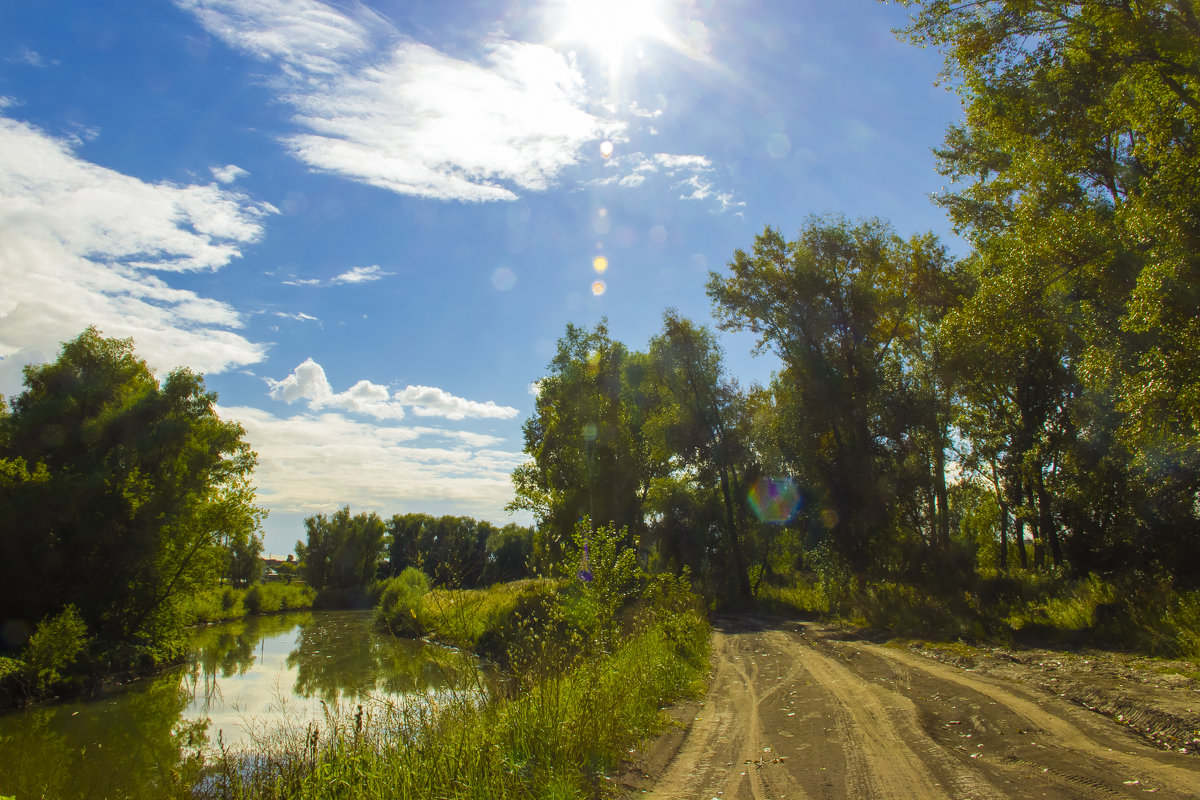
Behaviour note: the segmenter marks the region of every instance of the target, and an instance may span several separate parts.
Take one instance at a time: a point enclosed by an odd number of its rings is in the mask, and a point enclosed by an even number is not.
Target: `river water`
[[[446,692],[481,685],[478,665],[464,654],[421,641],[395,638],[375,631],[368,612],[323,612],[258,617],[196,629],[192,636],[192,659],[185,666],[89,700],[49,704],[0,716],[0,797],[112,798],[159,798],[175,793],[193,778],[203,757],[219,747],[251,751],[280,732],[328,724],[332,715],[350,719],[361,705],[422,702]]]

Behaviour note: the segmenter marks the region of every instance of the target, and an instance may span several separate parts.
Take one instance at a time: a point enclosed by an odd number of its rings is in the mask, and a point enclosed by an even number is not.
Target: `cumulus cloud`
[[[270,397],[290,404],[299,401],[305,401],[310,409],[317,410],[329,408],[338,409],[382,419],[402,419],[405,415],[403,404],[392,402],[387,387],[364,380],[358,382],[345,392],[335,393],[332,388],[321,365],[309,358],[295,368],[291,374],[281,380],[267,379]]]
[[[497,518],[512,496],[511,471],[526,458],[522,453],[497,448],[502,439],[467,432],[358,421],[339,413],[302,414],[284,418],[263,410],[246,407],[219,408],[222,418],[240,421],[259,458],[255,474],[259,502],[280,513],[307,513],[343,505],[389,512],[447,502],[460,513],[483,518]]]
[[[315,169],[344,176],[402,194],[462,201],[512,200],[518,190],[542,190],[552,183],[564,168],[577,162],[583,144],[614,133],[624,126],[588,112],[582,76],[561,54],[546,46],[499,39],[490,42],[479,62],[454,58],[424,44],[403,39],[390,24],[360,5],[345,10],[310,0],[176,0],[180,6],[194,13],[206,29],[230,45],[277,64],[281,72],[278,87],[282,99],[295,110],[294,122],[303,130],[283,139],[292,154]]]
[[[498,405],[493,401],[479,402],[467,400],[434,387],[410,385],[393,396],[397,401],[407,406],[411,406],[414,414],[421,416],[438,416],[453,420],[460,420],[468,417],[475,418],[512,419],[519,413],[516,408]]]
[[[0,354],[6,365],[0,369],[0,393],[9,394],[20,388],[11,382],[8,364],[37,362],[91,323],[108,336],[134,337],[139,353],[158,369],[184,364],[202,372],[214,373],[262,360],[265,348],[235,332],[244,325],[243,315],[228,304],[170,285],[170,273],[218,270],[242,254],[243,247],[261,237],[265,217],[276,209],[215,185],[150,184],[77,158],[68,145],[26,124],[0,116]]]
[[[497,405],[494,401],[478,402],[455,396],[439,388],[423,386],[409,386],[393,395],[387,387],[364,380],[359,381],[346,391],[335,394],[322,366],[309,357],[282,380],[267,379],[270,397],[291,404],[303,400],[313,411],[334,408],[383,419],[403,419],[408,407],[416,416],[427,417],[435,416],[453,420],[469,418],[500,419],[513,419],[519,412],[515,408]]]

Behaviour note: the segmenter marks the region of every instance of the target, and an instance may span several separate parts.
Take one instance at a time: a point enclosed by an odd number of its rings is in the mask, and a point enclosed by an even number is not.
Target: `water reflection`
[[[88,702],[58,704],[0,716],[0,795],[62,798],[66,800],[104,797],[161,798],[185,795],[198,774],[201,763],[200,750],[204,743],[206,722],[181,718],[189,700],[176,671],[139,684],[131,690]]]
[[[466,688],[474,682],[478,673],[474,660],[454,650],[433,646],[418,640],[399,639],[371,631],[368,636],[332,617],[303,629],[287,659],[287,666],[297,672],[293,692],[299,697],[320,699],[331,705],[339,702],[356,701],[368,695],[424,694],[430,690]]]
[[[256,741],[269,740],[280,729],[303,730],[307,720],[323,720],[327,709],[349,709],[372,698],[388,703],[403,698],[406,704],[453,689],[478,687],[480,671],[472,658],[451,649],[376,633],[366,612],[316,612],[263,617],[197,629],[193,635],[193,658],[190,665],[91,701],[56,704],[0,716],[0,796],[81,798],[108,797],[157,798],[185,795],[198,774],[203,754],[217,744],[253,750]]]

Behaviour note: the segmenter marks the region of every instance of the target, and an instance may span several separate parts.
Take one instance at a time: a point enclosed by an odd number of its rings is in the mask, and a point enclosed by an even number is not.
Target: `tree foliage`
[[[25,367],[25,390],[12,400],[11,410],[0,410],[0,492],[0,605],[6,618],[32,622],[74,604],[87,628],[103,642],[151,642],[169,638],[180,623],[175,603],[182,595],[216,579],[229,543],[256,540],[260,517],[250,479],[256,459],[239,424],[220,420],[215,411],[216,395],[206,391],[202,377],[186,369],[173,370],[161,383],[134,351],[132,340],[107,339],[91,328],[64,345],[54,363]]]
[[[907,34],[913,41],[938,45],[946,54],[946,74],[964,100],[965,123],[951,128],[938,154],[943,173],[955,180],[955,189],[940,199],[958,228],[972,240],[978,293],[954,320],[967,368],[970,389],[967,427],[981,459],[992,463],[1003,504],[1060,558],[1056,529],[1065,527],[1064,547],[1078,568],[1165,570],[1181,577],[1200,555],[1195,529],[1200,475],[1200,151],[1195,127],[1200,119],[1200,26],[1192,3],[1170,0],[1130,3],[1114,0],[954,3],[906,2],[916,10]]]
[[[365,600],[367,588],[375,579],[384,555],[385,524],[374,512],[351,515],[349,507],[343,507],[331,515],[319,514],[304,518],[306,540],[296,542],[295,549],[301,573],[310,586],[318,592],[318,601],[325,605],[339,606],[360,604]]]
[[[647,422],[645,385],[646,365],[643,355],[629,352],[623,344],[610,340],[605,322],[588,331],[569,323],[546,375],[539,381],[535,413],[524,424],[525,451],[531,459],[514,472],[515,497],[510,509],[533,511],[542,529],[551,533],[546,559],[555,562],[575,522],[586,515],[600,526],[610,524],[638,536],[644,523],[643,504],[652,479],[665,471],[665,458],[642,433]]]
[[[770,227],[756,238],[752,254],[737,250],[726,275],[712,274],[708,288],[723,328],[756,332],[761,348],[772,348],[784,365],[774,382],[772,412],[783,417],[773,441],[789,469],[803,477],[815,494],[832,549],[860,572],[886,559],[890,532],[908,519],[936,542],[940,528],[933,520],[944,497],[921,509],[922,488],[936,487],[947,442],[946,393],[933,359],[937,353],[922,327],[939,306],[949,262],[941,246],[930,236],[902,240],[888,225],[875,219],[853,224],[842,218],[812,218],[792,242]]]

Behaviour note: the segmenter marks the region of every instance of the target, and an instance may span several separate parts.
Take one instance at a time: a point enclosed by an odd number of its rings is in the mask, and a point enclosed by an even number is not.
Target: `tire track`
[[[683,741],[647,796],[658,800],[909,800],[1037,798],[1102,800],[1141,797],[1148,792],[1184,800],[1200,798],[1200,762],[1189,756],[1151,751],[1107,719],[1075,708],[1056,696],[1040,697],[996,680],[895,649],[853,639],[833,639],[836,632],[813,625],[740,617],[719,619],[713,635],[713,667],[710,688]]]

